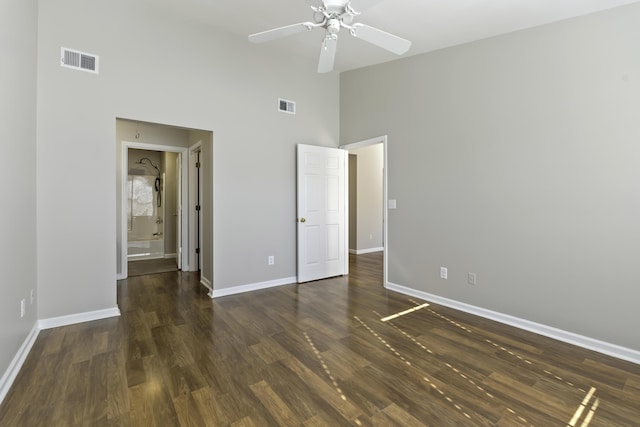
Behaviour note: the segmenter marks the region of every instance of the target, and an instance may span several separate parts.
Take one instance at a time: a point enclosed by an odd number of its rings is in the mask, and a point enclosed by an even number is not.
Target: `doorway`
[[[179,161],[182,154],[178,152],[128,148],[127,213],[127,266],[128,276],[135,276],[166,272],[177,271],[182,262],[177,258],[183,244],[179,239],[181,222],[180,207],[180,170]]]
[[[188,221],[182,213],[182,206],[188,206],[188,194],[186,185],[187,163],[187,148],[122,141],[121,215],[121,271],[117,279],[123,279],[129,276],[129,268],[133,266],[132,275],[140,275],[175,270],[189,265],[189,261],[184,252],[186,231],[188,226]],[[167,174],[171,175],[171,185],[167,181]]]
[[[349,245],[350,258],[366,255],[374,258],[381,253],[383,269],[383,286],[387,288],[388,280],[387,272],[388,248],[388,242],[387,155],[387,135],[340,146],[349,152],[349,228],[350,232]]]
[[[140,174],[155,174],[152,181],[151,193],[155,198],[151,200],[158,204],[155,186],[155,179],[160,178],[160,209],[167,209],[158,221],[157,211],[151,215],[151,226],[156,228],[156,221],[162,225],[166,218],[176,221],[175,234],[175,243],[170,243],[163,256],[175,254],[177,267],[183,271],[193,271],[202,270],[200,281],[205,287],[212,288],[213,262],[213,132],[209,131],[117,118],[116,123],[116,144],[118,148],[116,164],[116,184],[117,240],[116,244],[117,266],[117,280],[128,278],[128,235],[130,215],[127,209],[127,203],[129,196],[129,164],[131,159]],[[156,152],[168,158],[163,166],[171,169],[172,164],[177,179],[175,204],[168,205],[166,190],[163,184],[162,167],[159,178],[155,168],[143,157],[148,157],[158,167],[158,161],[147,155],[129,159],[129,149],[144,150],[149,153]],[[200,145],[200,199],[198,203],[190,197],[190,148],[195,145]],[[191,256],[191,249],[196,247],[191,235],[191,227],[195,227],[191,218],[197,206],[201,206],[199,224],[200,248],[198,260]],[[152,229],[151,236],[155,233],[166,233],[158,224],[158,229]]]

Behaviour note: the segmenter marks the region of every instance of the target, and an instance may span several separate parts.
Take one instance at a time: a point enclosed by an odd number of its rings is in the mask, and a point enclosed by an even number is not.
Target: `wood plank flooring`
[[[306,284],[285,286],[211,300],[195,274],[175,272],[129,278],[118,283],[120,317],[42,331],[7,397],[0,407],[0,426],[461,426],[640,426],[640,367],[490,321],[385,290],[381,282],[381,254],[353,256],[350,275]],[[411,309],[415,310],[387,321],[380,319]]]
[[[147,275],[152,274],[169,272],[178,270],[176,258],[163,258],[144,260],[128,261],[128,277]]]

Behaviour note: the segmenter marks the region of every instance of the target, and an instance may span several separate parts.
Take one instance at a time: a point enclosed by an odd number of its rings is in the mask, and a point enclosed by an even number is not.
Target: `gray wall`
[[[355,154],[357,158],[357,170],[356,177],[357,181],[356,212],[357,217],[356,232],[356,250],[361,251],[366,251],[370,249],[378,249],[383,247],[383,184],[384,150],[383,143],[351,150],[350,154]]]
[[[219,33],[199,23],[181,19],[138,1],[87,2],[79,0],[54,0],[40,3],[38,35],[38,157],[47,160],[38,165],[38,265],[40,300],[39,315],[43,318],[116,307],[116,178],[117,174],[116,117],[213,131],[213,170],[209,172],[215,198],[213,217],[215,233],[213,282],[216,289],[295,276],[295,143],[337,146],[339,127],[339,78],[336,74],[322,75],[300,67],[293,58],[277,51],[275,46],[249,44],[245,38]],[[59,67],[60,46],[100,55],[100,75]],[[297,101],[298,115],[277,113],[278,96]],[[267,266],[267,255],[276,255],[276,266]],[[90,177],[79,181],[78,176]]]
[[[389,282],[630,348],[640,351],[640,337],[635,326],[640,324],[638,266],[640,258],[640,49],[640,3],[613,10],[341,74],[341,142],[349,143],[384,134],[388,134],[388,198],[397,200],[397,209],[389,211]],[[439,280],[439,266],[449,267],[449,280]],[[476,286],[466,284],[468,271],[477,273]]]
[[[350,153],[348,157],[349,161],[349,236],[349,248],[352,252],[357,250],[357,220],[358,216],[357,205],[357,186],[358,182],[357,177],[357,165],[358,160],[356,155]]]
[[[0,156],[0,198],[2,206],[0,210],[0,269],[2,276],[0,283],[0,379],[4,374],[20,346],[36,323],[37,315],[37,301],[31,306],[29,297],[31,289],[37,290],[36,217],[36,68],[37,1],[33,0],[3,0],[0,4],[0,50],[2,57],[0,64],[0,141],[2,152]],[[26,299],[26,317],[20,318],[20,299]]]

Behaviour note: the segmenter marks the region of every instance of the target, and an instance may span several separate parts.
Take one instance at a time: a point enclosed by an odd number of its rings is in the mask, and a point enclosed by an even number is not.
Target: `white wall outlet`
[[[20,317],[23,318],[25,314],[26,304],[26,300],[24,299],[22,299],[20,303]]]
[[[30,294],[30,304],[33,304],[35,300],[35,290],[33,289],[31,289]]]
[[[468,275],[468,284],[471,285],[476,285],[476,274],[474,273],[469,272]]]
[[[268,257],[268,265],[274,265],[275,263],[275,257],[273,255]]]
[[[448,277],[448,269],[445,267],[440,267],[440,278],[446,280]]]

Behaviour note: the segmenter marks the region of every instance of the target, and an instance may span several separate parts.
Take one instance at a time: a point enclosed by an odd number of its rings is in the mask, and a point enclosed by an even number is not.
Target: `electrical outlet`
[[[273,256],[269,256],[268,259],[268,265],[274,265],[275,263],[275,257]]]
[[[35,300],[35,290],[33,289],[31,289],[30,294],[30,304],[33,304]]]
[[[468,284],[471,285],[476,285],[476,274],[474,273],[469,272],[468,275]]]
[[[23,318],[25,314],[26,306],[26,300],[24,299],[22,299],[20,303],[20,317]]]
[[[440,278],[446,280],[448,277],[448,269],[445,267],[440,267]]]

